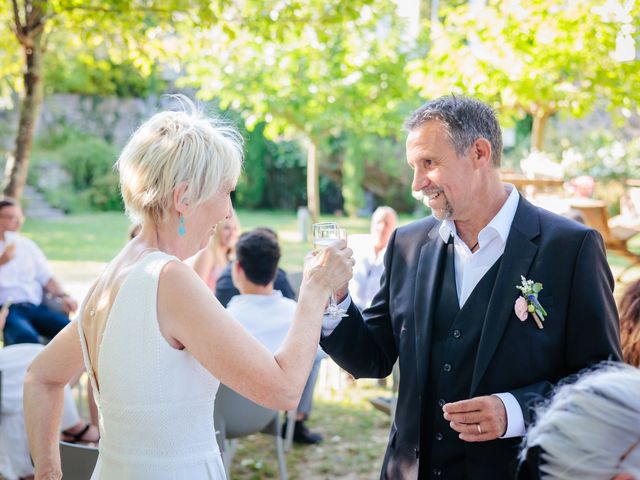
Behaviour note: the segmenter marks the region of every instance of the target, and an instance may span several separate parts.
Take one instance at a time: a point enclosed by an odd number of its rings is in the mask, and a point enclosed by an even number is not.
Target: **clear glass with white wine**
[[[314,251],[319,252],[328,247],[334,244],[338,241],[347,239],[347,233],[345,229],[339,227],[337,223],[333,222],[321,222],[312,225],[313,241]],[[346,311],[337,305],[335,297],[335,292],[331,293],[329,305],[326,310],[326,314],[330,315],[333,318],[337,318],[346,317]]]

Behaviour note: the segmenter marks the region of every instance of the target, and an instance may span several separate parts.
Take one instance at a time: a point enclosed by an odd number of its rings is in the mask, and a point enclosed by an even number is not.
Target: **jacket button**
[[[461,337],[461,335],[462,335],[460,330],[457,329],[452,332],[453,336],[453,337],[457,339]]]
[[[439,407],[443,407],[446,403],[446,401],[442,398],[438,400],[438,403]]]
[[[443,440],[443,434],[439,432],[437,434],[436,432],[435,438],[438,442],[439,441]]]
[[[433,471],[433,475],[436,477],[440,477],[442,474],[442,470],[439,468],[434,468]]]
[[[445,372],[451,372],[452,368],[451,364],[447,363],[446,362],[443,366],[444,373]]]

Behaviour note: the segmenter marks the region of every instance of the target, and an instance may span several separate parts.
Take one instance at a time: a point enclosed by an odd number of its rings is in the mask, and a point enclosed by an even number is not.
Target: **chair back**
[[[622,251],[627,250],[626,243],[615,237],[612,233],[609,226],[609,218],[607,209],[607,205],[603,202],[597,202],[593,201],[590,205],[572,204],[572,208],[579,211],[586,225],[598,231],[602,236],[606,248],[613,251]]]
[[[287,272],[287,279],[293,290],[295,295],[296,300],[298,298],[301,285],[303,278],[303,272],[299,271],[294,272]]]
[[[274,436],[277,456],[279,475],[280,480],[289,480],[284,455],[284,443],[280,434],[281,430],[280,413],[276,410],[269,409],[259,405],[244,397],[224,385],[220,384],[215,400],[214,413],[214,422],[216,430],[216,438],[219,446],[227,477],[230,478],[230,469],[236,449],[238,438],[254,434],[260,432],[269,433]]]
[[[228,439],[238,438],[261,432],[274,421],[279,412],[259,405],[244,397],[222,384],[220,384],[215,400],[214,415],[214,421],[216,429],[224,432],[224,437]]]
[[[65,480],[86,480],[91,478],[94,469],[98,458],[98,448],[77,444],[60,441],[60,452],[62,473]]]

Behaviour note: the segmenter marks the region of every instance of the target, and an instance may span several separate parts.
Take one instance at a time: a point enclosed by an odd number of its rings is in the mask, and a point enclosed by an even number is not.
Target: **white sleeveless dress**
[[[172,348],[161,334],[157,318],[157,294],[159,275],[164,265],[178,258],[159,252],[152,252],[134,266],[123,283],[113,303],[99,348],[98,376],[101,390],[97,389],[80,320],[78,325],[85,364],[91,381],[100,414],[100,430],[99,457],[91,480],[194,480],[205,479],[222,480],[226,478],[215,435],[213,420],[214,399],[219,383],[189,352]]]

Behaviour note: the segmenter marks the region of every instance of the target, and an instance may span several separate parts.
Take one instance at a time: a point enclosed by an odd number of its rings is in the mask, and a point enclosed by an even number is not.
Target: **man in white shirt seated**
[[[276,351],[284,339],[292,322],[296,306],[296,301],[284,297],[280,291],[273,288],[281,253],[275,233],[268,228],[259,228],[241,235],[236,246],[236,260],[232,265],[232,281],[241,294],[232,297],[227,306],[229,313],[237,320],[258,340],[272,352]],[[313,391],[317,379],[320,362],[326,355],[320,348],[298,406],[293,440],[297,443],[308,444],[315,444],[322,441],[322,436],[307,429],[304,423],[311,411]]]
[[[353,276],[349,284],[349,290],[352,300],[360,310],[369,307],[374,296],[380,288],[380,281],[384,268],[383,261],[389,239],[397,225],[397,214],[393,208],[386,206],[380,206],[373,213],[371,220],[371,230],[370,241],[366,243],[365,251],[359,251],[354,245],[354,255],[356,259]]]
[[[0,201],[0,305],[9,305],[4,332],[4,344],[9,345],[21,343],[38,343],[40,336],[52,338],[69,323],[68,315],[77,309],[77,302],[67,295],[52,275],[44,255],[38,246],[33,241],[20,235],[18,231],[25,219],[19,204],[13,199],[5,198]],[[52,310],[43,303],[45,292],[61,305],[61,311]]]

